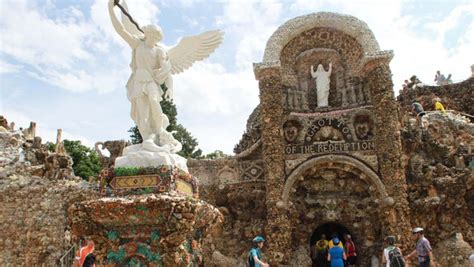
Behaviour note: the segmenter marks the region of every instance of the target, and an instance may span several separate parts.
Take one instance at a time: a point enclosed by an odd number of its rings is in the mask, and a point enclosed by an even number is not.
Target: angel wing
[[[121,12],[121,20],[124,27],[127,32],[132,35],[140,39],[144,39],[144,34],[137,29],[137,28],[123,12]],[[125,0],[121,0],[121,4],[125,10],[129,13],[129,10],[127,4]]]
[[[171,70],[171,74],[177,74],[192,66],[194,62],[202,60],[208,57],[222,42],[224,33],[219,30],[211,30],[194,36],[184,37],[179,41],[179,43],[168,51],[168,55],[172,66]]]

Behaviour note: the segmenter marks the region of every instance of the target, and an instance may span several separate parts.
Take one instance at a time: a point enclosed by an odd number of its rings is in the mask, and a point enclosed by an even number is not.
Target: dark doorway
[[[312,267],[325,267],[329,266],[329,265],[326,259],[327,254],[316,253],[316,249],[315,245],[321,238],[323,234],[326,236],[326,240],[330,240],[335,236],[341,240],[343,245],[345,242],[344,237],[346,234],[350,234],[355,242],[353,235],[349,231],[349,230],[340,224],[336,223],[327,223],[317,227],[313,233],[310,239],[310,246],[311,256],[313,263]]]

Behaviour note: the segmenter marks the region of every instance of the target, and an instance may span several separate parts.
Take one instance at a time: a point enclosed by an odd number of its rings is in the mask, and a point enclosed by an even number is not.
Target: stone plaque
[[[176,182],[176,190],[179,192],[184,194],[188,196],[193,196],[193,188],[191,184],[184,181],[180,179],[177,179]]]
[[[115,177],[111,180],[110,185],[114,190],[117,189],[127,189],[140,188],[153,187],[157,187],[162,183],[161,179],[162,178],[157,175],[142,175],[138,176],[119,176]]]

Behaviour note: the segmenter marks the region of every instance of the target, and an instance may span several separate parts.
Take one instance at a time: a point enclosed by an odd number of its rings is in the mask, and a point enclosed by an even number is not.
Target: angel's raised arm
[[[139,42],[138,38],[137,38],[126,31],[124,27],[121,22],[117,19],[116,15],[114,12],[115,0],[109,0],[108,4],[109,14],[114,28],[119,35],[128,43],[131,48],[135,48],[138,46]]]

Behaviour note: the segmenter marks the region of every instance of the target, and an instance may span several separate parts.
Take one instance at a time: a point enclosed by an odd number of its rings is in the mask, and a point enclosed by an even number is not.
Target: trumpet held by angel
[[[125,0],[109,0],[108,7],[110,16],[114,29],[132,49],[132,58],[130,66],[132,73],[126,85],[128,98],[131,103],[131,116],[138,128],[144,140],[144,146],[148,143],[160,146],[168,146],[173,153],[181,150],[181,144],[178,145],[170,133],[165,131],[169,123],[168,118],[163,114],[160,103],[163,98],[173,100],[173,75],[180,73],[189,68],[196,62],[206,58],[223,42],[223,33],[219,30],[212,30],[196,35],[181,38],[178,44],[169,49],[165,48],[161,43],[164,35],[162,29],[157,25],[139,26],[128,13],[128,9]],[[122,12],[120,21],[114,11],[115,5],[119,7]]]

